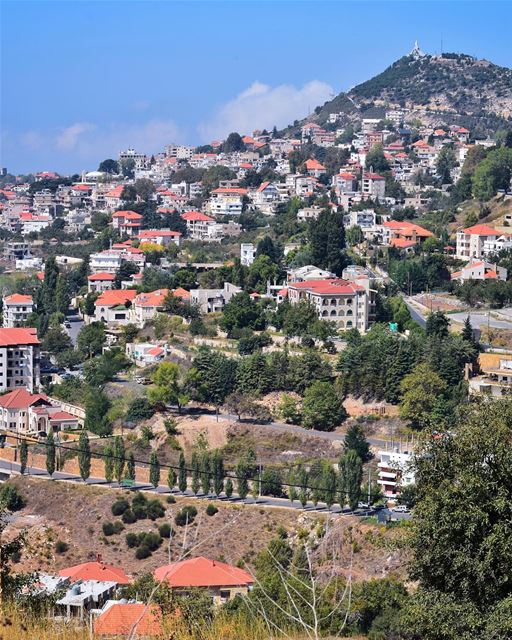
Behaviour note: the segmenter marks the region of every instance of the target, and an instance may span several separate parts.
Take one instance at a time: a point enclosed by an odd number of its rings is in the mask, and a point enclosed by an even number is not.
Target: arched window
[[[351,316],[353,315],[353,311],[350,309],[348,309],[346,314],[347,316]]]
[[[347,328],[351,328],[353,325],[352,321],[348,320],[346,324]]]
[[[330,315],[332,316],[336,316],[336,311],[334,308],[332,311],[331,309]]]

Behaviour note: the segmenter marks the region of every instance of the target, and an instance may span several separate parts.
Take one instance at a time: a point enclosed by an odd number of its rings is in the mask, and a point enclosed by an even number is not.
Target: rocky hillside
[[[342,113],[341,124],[367,117],[384,117],[385,108],[409,108],[409,119],[419,118],[424,124],[459,124],[485,134],[502,126],[512,118],[512,69],[498,66],[486,60],[480,60],[464,54],[425,55],[419,51],[401,58],[375,77],[353,88],[347,93],[341,93],[332,100],[315,109],[314,115],[307,119],[326,125],[331,113]]]

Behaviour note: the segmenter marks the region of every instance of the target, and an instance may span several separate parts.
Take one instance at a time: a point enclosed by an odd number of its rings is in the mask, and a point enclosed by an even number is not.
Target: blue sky
[[[284,126],[335,94],[371,77],[411,49],[415,38],[429,54],[443,50],[468,53],[512,68],[509,28],[512,23],[512,2],[421,2],[417,1],[345,2],[263,2],[215,2],[91,1],[35,2],[3,0],[1,4],[1,129],[2,133],[1,164],[14,173],[42,170],[73,171],[96,168],[100,159],[117,156],[118,151],[130,145],[148,153],[159,151],[169,142],[204,143],[238,129],[243,134],[257,127]]]

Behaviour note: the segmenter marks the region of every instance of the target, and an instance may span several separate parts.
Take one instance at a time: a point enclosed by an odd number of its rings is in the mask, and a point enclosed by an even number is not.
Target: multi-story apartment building
[[[10,328],[19,326],[23,323],[26,322],[29,316],[33,311],[34,306],[32,296],[19,294],[16,293],[3,298],[3,327]]]
[[[413,464],[413,455],[409,452],[400,452],[396,451],[379,451],[380,460],[378,464],[379,473],[378,484],[381,485],[383,494],[388,498],[394,499],[400,494],[400,487],[415,484],[415,474]]]
[[[209,203],[209,210],[211,214],[216,216],[231,215],[241,215],[243,207],[243,197],[247,195],[247,190],[242,188],[234,187],[220,187],[212,191]]]
[[[456,257],[462,260],[468,260],[471,258],[480,258],[484,256],[484,247],[486,243],[494,243],[501,234],[496,229],[484,224],[478,224],[473,226],[457,231],[456,238]]]
[[[0,328],[0,393],[23,387],[27,389],[32,393],[39,389],[40,381],[40,345],[35,328]]]
[[[374,199],[383,199],[385,196],[385,178],[376,173],[364,172],[362,178],[362,185],[361,190],[364,196]]]
[[[240,248],[240,260],[242,265],[249,266],[254,262],[256,255],[256,246],[252,243],[241,243]]]
[[[369,327],[373,315],[375,302],[374,291],[358,283],[335,278],[333,279],[309,280],[301,282],[295,282],[288,285],[288,298],[291,304],[296,304],[301,300],[308,300],[315,306],[319,319],[334,321],[341,330],[355,328],[364,333]]]

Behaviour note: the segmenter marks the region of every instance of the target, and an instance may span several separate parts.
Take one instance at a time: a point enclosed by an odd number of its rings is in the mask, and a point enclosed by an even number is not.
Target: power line
[[[54,441],[55,448],[76,453],[89,453],[91,457],[104,458],[110,458],[115,461],[131,462],[131,459],[124,456],[108,455],[104,453],[87,451],[78,447],[77,448],[65,445]],[[160,469],[172,469],[176,471],[184,470],[189,474],[197,473],[200,475],[206,473],[201,468],[195,469],[186,466],[180,468],[180,465],[172,465],[163,463],[159,463]],[[280,484],[282,487],[314,491],[325,492],[327,488],[307,485],[289,483],[281,481]],[[239,481],[244,481],[259,482],[261,475],[241,477],[231,473],[225,473],[223,478]],[[151,467],[150,462],[139,460],[134,458],[133,462],[138,463],[146,467]],[[27,439],[18,435],[13,435],[8,436],[18,441],[26,441]],[[340,495],[340,491],[337,486],[335,494]],[[374,497],[376,493],[369,493],[370,497]],[[345,491],[345,495],[349,497],[349,492]],[[43,444],[38,442],[33,444]]]

